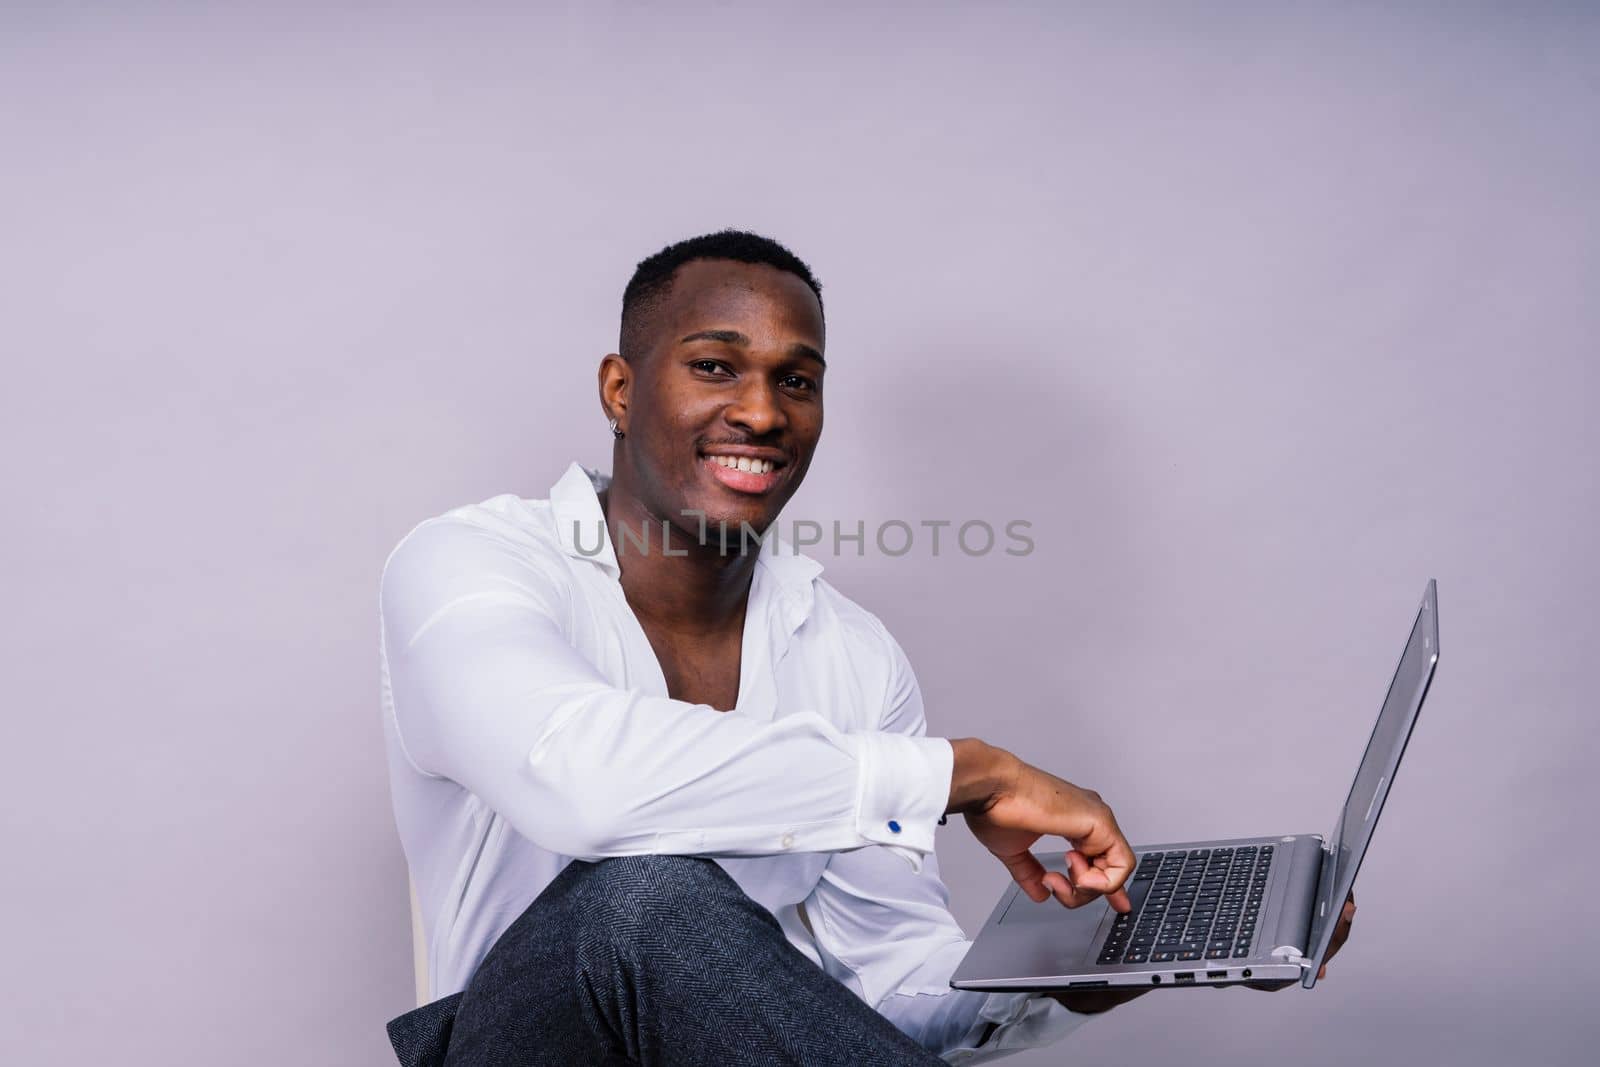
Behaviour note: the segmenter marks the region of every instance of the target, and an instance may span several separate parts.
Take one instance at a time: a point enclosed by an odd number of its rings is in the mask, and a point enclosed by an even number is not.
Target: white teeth
[[[744,457],[735,457],[715,455],[710,457],[718,464],[727,468],[747,472],[762,474],[768,473],[774,469],[774,464],[769,461]]]

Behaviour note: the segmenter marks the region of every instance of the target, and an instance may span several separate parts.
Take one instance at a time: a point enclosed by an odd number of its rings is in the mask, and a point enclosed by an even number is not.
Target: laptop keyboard
[[[1154,852],[1143,855],[1127,887],[1133,910],[1116,918],[1097,962],[1102,965],[1249,957],[1274,851],[1273,845]]]

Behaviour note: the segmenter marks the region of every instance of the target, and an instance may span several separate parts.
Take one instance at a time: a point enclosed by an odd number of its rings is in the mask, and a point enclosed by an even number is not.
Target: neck
[[[598,496],[621,572],[620,582],[628,602],[642,620],[676,633],[708,635],[742,630],[747,599],[758,557],[758,547],[743,553],[731,546],[725,555],[714,540],[702,544],[698,530],[686,531],[653,512],[616,480]]]

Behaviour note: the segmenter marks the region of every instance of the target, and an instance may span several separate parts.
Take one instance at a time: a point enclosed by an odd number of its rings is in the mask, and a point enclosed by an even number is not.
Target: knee
[[[666,924],[713,921],[746,903],[760,910],[714,860],[705,857],[670,855],[641,855],[609,858],[590,865],[583,875],[584,922],[598,924],[611,932],[626,934],[644,928],[657,929]]]
[[[646,854],[604,859],[591,865],[585,873],[586,893],[625,906],[630,902],[648,900],[668,904],[698,901],[732,883],[725,871],[710,858],[696,856]]]

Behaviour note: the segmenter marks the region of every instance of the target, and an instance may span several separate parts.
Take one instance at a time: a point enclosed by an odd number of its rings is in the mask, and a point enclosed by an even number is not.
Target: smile
[[[703,463],[714,479],[726,487],[737,492],[759,495],[766,493],[773,489],[781,479],[782,464],[774,460],[724,454],[707,454],[702,456]]]
[[[714,455],[706,457],[728,469],[764,474],[775,469],[775,464],[767,460],[719,455]]]

